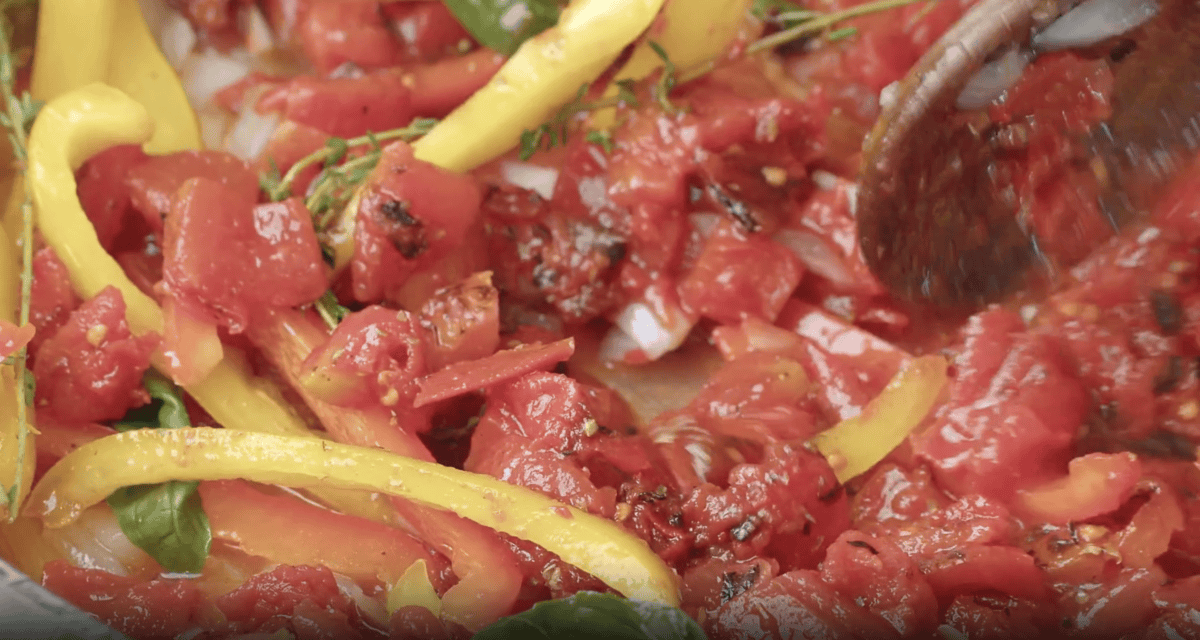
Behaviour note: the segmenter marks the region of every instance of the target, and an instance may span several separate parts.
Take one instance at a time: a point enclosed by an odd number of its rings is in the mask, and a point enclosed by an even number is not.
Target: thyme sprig
[[[282,177],[272,160],[271,170],[259,177],[260,186],[272,201],[279,201],[291,197],[295,182],[300,174],[308,168],[320,164],[322,169],[309,186],[304,202],[312,217],[314,227],[318,234],[326,232],[337,218],[343,208],[378,163],[382,153],[382,142],[394,140],[413,140],[428,133],[438,121],[430,118],[417,118],[405,127],[348,139],[333,137],[328,139],[323,147],[294,163]],[[327,291],[313,304],[317,313],[331,330],[350,312],[340,304],[332,291]],[[323,245],[323,254],[331,257],[332,251]]]
[[[33,246],[33,215],[29,184],[26,172],[28,162],[27,145],[29,131],[42,105],[25,91],[18,93],[16,89],[16,70],[21,62],[19,54],[13,51],[12,40],[15,28],[9,17],[9,11],[21,5],[33,5],[33,0],[0,0],[0,96],[4,101],[4,109],[0,116],[0,125],[4,125],[13,153],[18,177],[25,195],[21,204],[22,224],[21,246],[22,250],[21,288],[18,324],[23,326],[29,322],[32,278]],[[18,431],[17,438],[17,463],[12,485],[0,492],[0,501],[8,507],[8,518],[11,523],[19,510],[20,490],[23,483],[24,462],[30,433],[36,433],[28,414],[34,395],[32,375],[27,366],[27,349],[23,348],[13,355],[13,364],[15,369]]]

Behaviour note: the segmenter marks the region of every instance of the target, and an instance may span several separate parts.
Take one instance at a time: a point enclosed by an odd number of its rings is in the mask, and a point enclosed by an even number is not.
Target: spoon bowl
[[[1030,269],[1035,264],[1050,264],[1020,211],[1022,206],[995,170],[997,154],[1004,152],[989,138],[988,115],[984,110],[966,113],[956,103],[970,80],[996,52],[1029,48],[1034,35],[1070,7],[1047,0],[982,0],[932,47],[900,83],[864,144],[857,215],[860,244],[869,267],[897,298],[935,307],[969,309],[1000,299],[1049,276],[1049,269]],[[1134,47],[1116,66],[1112,118],[1088,133],[1087,146],[1100,188],[1098,208],[1117,227],[1145,208],[1149,186],[1169,179],[1173,163],[1163,161],[1182,145],[1194,149],[1200,130],[1200,0],[1163,0],[1157,16],[1127,34],[1124,48]]]

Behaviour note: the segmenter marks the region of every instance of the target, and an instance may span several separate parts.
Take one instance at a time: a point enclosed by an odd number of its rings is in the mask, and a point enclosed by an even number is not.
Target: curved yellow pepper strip
[[[66,525],[119,487],[176,480],[242,479],[297,488],[326,486],[380,492],[445,509],[493,529],[535,543],[596,577],[628,598],[678,606],[679,594],[675,575],[647,545],[615,523],[562,504],[536,492],[491,477],[406,458],[379,450],[316,440],[201,427],[175,430],[137,430],[110,436],[89,443],[64,457],[45,474],[28,499],[27,513],[40,516],[50,528]]]
[[[47,101],[90,83],[103,81],[127,93],[147,108],[156,125],[152,136],[145,146],[148,153],[160,154],[203,147],[198,121],[174,70],[166,60],[145,23],[137,0],[41,0],[31,88],[34,97]]]
[[[815,436],[811,442],[828,461],[840,482],[844,482],[868,470],[898,447],[924,419],[935,405],[947,381],[947,362],[942,356],[930,355],[914,359],[897,373],[881,393],[869,402],[860,415],[845,420]]]
[[[614,77],[614,83],[606,90],[604,97],[615,97],[617,93],[616,81],[629,79],[640,80],[663,66],[663,61],[647,42],[651,40],[663,48],[671,61],[679,70],[687,70],[717,59],[728,51],[745,24],[752,0],[668,0],[660,17],[663,24],[661,33],[654,33],[654,27],[643,39],[626,63]],[[593,112],[590,118],[591,125],[598,129],[606,129],[614,125],[615,109],[608,108]]]
[[[414,157],[451,170],[464,172],[499,156],[516,146],[523,131],[539,127],[559,106],[574,98],[583,84],[591,82],[613,63],[617,56],[649,26],[665,0],[572,0],[555,26],[524,42],[485,87],[477,91],[413,145]],[[344,267],[353,255],[353,227],[358,205],[358,198],[352,198],[328,239],[333,247],[337,269]]]

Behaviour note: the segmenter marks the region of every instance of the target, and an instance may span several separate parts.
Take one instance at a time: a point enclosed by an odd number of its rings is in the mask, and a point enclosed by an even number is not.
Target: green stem
[[[0,4],[0,19],[3,23],[0,27],[0,93],[5,101],[6,113],[11,125],[11,136],[24,196],[21,208],[22,218],[22,263],[20,304],[17,325],[22,326],[29,322],[32,279],[33,243],[33,215],[29,184],[26,173],[27,159],[27,138],[25,128],[26,118],[20,102],[14,93],[15,81],[7,11],[14,3],[10,1]],[[27,349],[23,348],[15,354],[14,362],[18,428],[17,447],[17,463],[10,497],[8,491],[4,492],[6,500],[9,504],[8,515],[9,523],[14,520],[18,511],[29,432],[28,412],[29,398],[25,379],[27,371]]]
[[[840,11],[826,14],[818,14],[802,23],[762,38],[750,44],[745,51],[748,55],[771,49],[805,36],[818,33],[840,22],[850,19],[905,6],[926,0],[879,0]]]

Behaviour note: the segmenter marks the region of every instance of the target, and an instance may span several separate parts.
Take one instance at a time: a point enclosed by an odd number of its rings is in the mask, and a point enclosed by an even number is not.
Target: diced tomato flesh
[[[102,622],[132,638],[168,640],[192,628],[202,619],[203,595],[189,579],[156,578],[147,582],[139,578],[119,576],[102,570],[73,567],[66,560],[55,560],[46,564],[42,581],[44,587],[77,607],[94,615]]]
[[[128,170],[125,180],[133,208],[144,216],[152,229],[159,230],[163,229],[163,220],[167,216],[180,189],[188,179],[202,178],[219,183],[240,199],[256,202],[258,198],[259,186],[257,174],[243,161],[226,152],[207,151],[186,151],[160,156],[152,156]]]
[[[144,373],[148,368],[151,354],[159,344],[159,336],[152,334],[133,337],[125,318],[125,302],[116,287],[108,286],[94,298],[82,304],[57,331],[40,346],[33,371],[38,381],[36,396],[37,406],[65,421],[90,422],[118,419],[129,409],[147,403],[150,397],[140,384]]]

